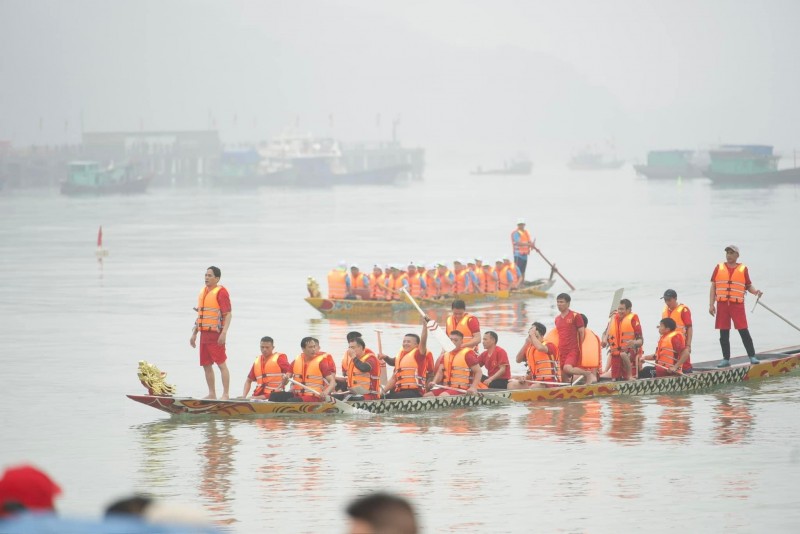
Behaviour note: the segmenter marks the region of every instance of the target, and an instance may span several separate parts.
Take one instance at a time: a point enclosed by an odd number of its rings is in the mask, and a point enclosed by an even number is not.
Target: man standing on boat
[[[509,380],[511,376],[508,356],[505,350],[497,345],[498,337],[494,331],[488,331],[483,335],[483,339],[484,352],[479,355],[479,364],[486,369],[488,377],[483,382],[488,388],[499,389],[507,389]]]
[[[213,364],[219,366],[223,388],[222,400],[228,399],[230,377],[226,362],[227,358],[225,350],[226,335],[230,325],[232,316],[232,308],[228,291],[222,286],[218,285],[221,275],[221,271],[217,266],[212,266],[207,269],[205,276],[205,286],[201,291],[198,298],[197,317],[190,340],[190,345],[195,349],[197,335],[200,331],[200,364],[204,369],[208,390],[207,399],[216,399],[215,379]]]
[[[466,312],[466,306],[464,301],[460,299],[455,299],[451,306],[451,314],[446,321],[446,332],[448,336],[454,331],[460,331],[463,338],[463,347],[473,349],[481,343],[480,325],[478,319],[474,316]]]
[[[640,321],[637,314],[632,312],[632,302],[628,299],[621,299],[617,311],[612,314],[607,328],[602,337],[601,347],[609,349],[609,361],[604,372],[611,368],[611,377],[616,380],[631,380],[638,372],[638,357],[641,353],[643,344],[643,335]]]
[[[674,320],[676,324],[676,328],[684,337],[686,347],[690,352],[693,334],[693,330],[691,313],[688,307],[684,304],[678,304],[676,290],[669,289],[664,292],[663,298],[665,306],[662,312],[662,318],[670,318]]]
[[[559,340],[558,347],[562,372],[565,379],[577,375],[583,377],[585,385],[589,385],[597,380],[593,371],[580,368],[581,354],[581,349],[585,336],[585,324],[580,314],[570,309],[571,297],[567,293],[562,293],[557,296],[557,306],[559,313],[554,320]]]
[[[739,248],[734,245],[729,245],[724,249],[726,253],[726,261],[717,265],[714,270],[711,277],[709,313],[716,317],[715,326],[720,332],[720,342],[723,359],[717,366],[721,368],[730,366],[730,326],[733,321],[734,328],[738,330],[751,364],[760,363],[756,357],[753,341],[748,329],[744,301],[746,291],[760,298],[763,293],[752,285],[747,267],[737,261],[739,257]]]
[[[512,232],[511,236],[513,251],[514,261],[521,274],[520,280],[520,284],[524,281],[526,268],[529,254],[532,249],[533,243],[530,234],[525,228],[526,224],[524,219],[521,218],[517,220],[517,228]]]

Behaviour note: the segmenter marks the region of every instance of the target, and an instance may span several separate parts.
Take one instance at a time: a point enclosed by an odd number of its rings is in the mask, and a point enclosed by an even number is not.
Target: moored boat
[[[710,151],[711,163],[709,169],[704,173],[717,185],[757,186],[790,183],[800,183],[800,167],[778,170],[779,155],[774,154],[772,145],[724,145],[719,149]]]
[[[568,167],[573,170],[602,170],[617,169],[623,166],[625,161],[614,158],[609,158],[600,153],[586,152],[581,152],[570,159],[568,163]]]
[[[61,185],[61,193],[67,195],[98,195],[121,194],[140,194],[145,192],[153,175],[144,175],[138,172],[133,164],[129,164],[117,167],[113,165],[103,167],[96,161],[75,161],[68,164],[68,175]]]
[[[306,297],[305,301],[314,308],[324,315],[335,315],[388,314],[415,309],[409,300],[375,300],[353,299],[331,299],[320,297]],[[500,291],[489,293],[474,293],[455,295],[439,299],[416,299],[420,306],[428,308],[440,308],[449,307],[453,299],[459,298],[469,305],[495,302],[512,299],[545,298],[549,296],[547,292],[556,281],[552,278],[532,281],[530,285],[517,290],[509,291]]]
[[[480,166],[470,173],[473,175],[531,175],[533,164],[529,159],[516,159],[509,162],[506,162],[502,168],[484,170]]]
[[[647,165],[634,165],[635,171],[639,174],[652,179],[698,178],[703,176],[704,167],[700,163],[696,161],[696,152],[691,150],[656,150],[647,152]]]

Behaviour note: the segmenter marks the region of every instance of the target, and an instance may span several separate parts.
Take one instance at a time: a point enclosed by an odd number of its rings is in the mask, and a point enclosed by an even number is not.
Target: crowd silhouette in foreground
[[[164,502],[145,495],[134,495],[117,500],[107,505],[103,519],[84,519],[63,517],[56,512],[55,501],[62,493],[60,486],[41,470],[31,465],[21,465],[7,468],[0,479],[0,534],[97,534],[219,534],[224,532],[201,508]],[[374,493],[354,499],[347,507],[348,534],[416,534],[418,530],[416,515],[410,503],[403,498],[386,493]],[[286,531],[293,530],[287,525]]]

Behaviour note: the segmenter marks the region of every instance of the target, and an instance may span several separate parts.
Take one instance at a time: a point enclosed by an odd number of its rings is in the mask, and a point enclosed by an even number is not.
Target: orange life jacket
[[[344,299],[347,293],[347,289],[345,279],[347,275],[346,271],[338,269],[334,269],[329,272],[327,276],[328,290],[328,299]]]
[[[469,280],[466,269],[462,269],[454,274],[453,292],[457,294],[463,294],[468,292]]]
[[[368,372],[364,372],[358,369],[351,358],[349,364],[347,371],[347,383],[349,388],[358,387],[362,387],[366,389],[368,394],[379,394],[379,384],[380,376],[378,375],[379,369],[372,369]],[[375,354],[365,352],[359,359],[363,362]]]
[[[317,354],[311,361],[306,364],[304,355],[301,353],[295,360],[293,364],[293,379],[315,390],[319,393],[325,388],[326,382],[322,374],[320,367],[321,362],[330,355],[326,353]],[[293,383],[292,391],[297,394],[309,394],[311,392]]]
[[[278,364],[279,357],[284,355],[280,353],[274,353],[266,358],[262,354],[255,358],[253,367],[257,385],[254,395],[267,395],[273,391],[277,391],[281,389],[283,374]]]
[[[682,317],[682,311],[687,307],[683,304],[678,304],[674,310],[670,311],[668,307],[665,304],[662,314],[662,318],[671,318],[675,321],[676,325],[676,331],[680,331],[685,337],[686,333],[686,326],[683,322]]]
[[[370,280],[371,294],[372,299],[381,299],[385,298],[385,291],[384,284],[386,275],[383,272],[379,275],[375,275],[373,272],[370,276]]]
[[[444,274],[438,273],[436,277],[439,283],[439,295],[448,295],[453,293],[453,284],[450,279],[451,271],[447,269]]]
[[[516,264],[512,263],[507,266],[508,268],[508,272],[510,272],[512,276],[512,288],[518,288],[521,277],[521,274]]]
[[[409,291],[412,296],[416,298],[423,297],[422,281],[422,277],[418,272],[413,275],[406,275],[409,285]]]
[[[728,301],[743,304],[746,290],[746,281],[745,274],[746,266],[743,264],[738,264],[731,274],[725,263],[720,263],[717,269],[717,273],[714,281],[715,285],[716,301]]]
[[[466,361],[466,355],[473,351],[469,348],[462,348],[455,353],[451,351],[445,354],[443,363],[444,365],[444,375],[443,384],[454,388],[467,389],[471,386],[473,378],[471,370]]]
[[[585,331],[584,341],[581,347],[581,351],[579,367],[586,369],[596,369],[601,367],[602,357],[601,339],[592,331],[586,326]]]
[[[535,381],[549,381],[556,382],[560,381],[560,366],[557,347],[552,355],[537,349],[532,345],[530,345],[526,351],[526,358],[531,379]]]
[[[468,320],[474,316],[466,312],[457,325],[453,316],[449,315],[446,321],[446,332],[448,335],[455,330],[459,331],[463,334],[465,342],[472,339],[473,335],[468,326]]]
[[[511,238],[513,247],[513,251],[515,255],[521,255],[528,256],[531,250],[531,246],[528,244],[520,244],[521,242],[525,242],[529,243],[532,241],[530,235],[527,230],[516,229],[511,233]],[[519,242],[515,242],[513,237],[519,233]]]
[[[403,283],[407,278],[407,273],[401,273],[396,276],[386,276],[385,285],[390,289],[386,293],[386,300],[400,300],[404,297],[401,288],[405,286]],[[396,291],[391,291],[392,288]]]
[[[489,267],[488,269],[482,269],[478,273],[478,278],[481,285],[481,289],[486,293],[492,293],[497,291],[498,284],[497,277],[495,271],[493,267]]]
[[[416,359],[416,355],[419,354],[419,349],[415,348],[405,353],[401,348],[396,357],[395,364],[395,391],[410,389],[415,389],[422,390],[425,385],[425,376],[428,372],[427,365],[424,366],[423,375],[419,376],[419,370]]]
[[[426,293],[426,297],[433,298],[437,296],[437,290],[436,270],[427,270],[425,273],[425,281],[427,286]]]
[[[656,352],[656,363],[665,367],[671,367],[679,360],[680,356],[674,349],[672,345],[672,339],[676,336],[682,336],[682,334],[676,330],[664,335],[660,338]]]
[[[510,267],[509,265],[503,265],[498,271],[496,267],[495,270],[498,276],[497,285],[497,289],[500,291],[505,291],[511,289],[513,286],[513,278],[511,283],[508,280],[508,275]]]
[[[223,286],[219,285],[210,290],[205,287],[199,292],[197,309],[198,315],[195,323],[199,331],[210,331],[221,332],[223,325],[223,319],[218,300],[217,295]]]
[[[637,316],[632,312],[628,314],[620,320],[618,312],[615,312],[610,321],[607,334],[610,354],[614,356],[618,356],[623,348],[627,343],[635,340],[635,332],[632,324],[633,318]],[[630,351],[626,348],[624,352],[638,352],[638,350]]]
[[[362,289],[366,287],[364,281],[364,277],[365,277],[364,273],[359,272],[356,276],[349,275],[350,283],[350,290],[358,289]]]

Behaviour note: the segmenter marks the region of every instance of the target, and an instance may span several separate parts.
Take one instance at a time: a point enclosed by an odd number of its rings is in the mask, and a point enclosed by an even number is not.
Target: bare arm
[[[242,398],[247,398],[248,396],[253,383],[253,381],[248,377],[245,382],[243,391]]]
[[[526,353],[529,346],[531,342],[529,337],[524,344],[517,354],[515,360],[518,363],[523,363],[526,359]]]
[[[480,331],[478,331],[473,334],[473,336],[468,342],[464,342],[461,348],[474,348],[478,346],[481,342],[482,338]]]
[[[473,380],[471,385],[467,391],[470,394],[476,394],[479,385],[481,381],[482,375],[481,368],[479,364],[475,364],[470,368],[472,372],[473,376]]]
[[[710,315],[715,316],[716,312],[715,305],[715,298],[716,294],[715,289],[715,282],[712,281],[710,285],[709,307],[709,311]]]
[[[486,383],[488,384],[492,382],[498,378],[502,376],[508,366],[505,364],[501,364],[495,374],[487,378]]]

